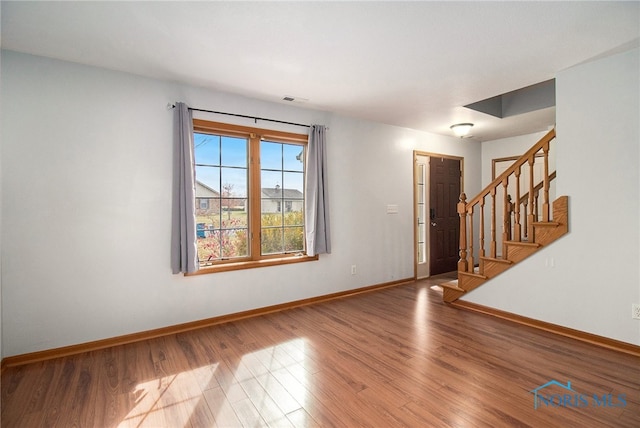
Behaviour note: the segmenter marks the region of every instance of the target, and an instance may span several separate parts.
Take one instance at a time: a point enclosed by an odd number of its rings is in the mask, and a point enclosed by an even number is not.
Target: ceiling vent
[[[307,102],[310,100],[308,99],[299,97],[289,96],[284,96],[282,99],[283,101],[292,102],[302,103]]]

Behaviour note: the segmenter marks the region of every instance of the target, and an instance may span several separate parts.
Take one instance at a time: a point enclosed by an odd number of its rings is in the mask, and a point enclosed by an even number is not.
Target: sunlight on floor
[[[269,423],[278,425],[278,419],[288,425],[287,414],[302,408],[308,400],[308,378],[309,370],[304,339],[294,339],[274,346],[245,354],[239,358],[227,354],[217,363],[146,381],[137,385],[132,393],[136,402],[118,428],[131,427],[186,426],[202,423],[233,426]]]
[[[416,333],[415,338],[416,342],[422,350],[426,346],[428,337],[425,330],[427,323],[427,288],[419,288],[414,313],[414,328]]]
[[[134,390],[135,405],[118,427],[161,426],[166,423],[168,413],[176,413],[174,416],[182,420],[186,424],[189,420],[193,411],[202,398],[202,392],[206,387],[201,388],[197,379],[204,379],[204,385],[218,385],[214,373],[218,365],[217,363],[211,365],[145,382],[138,384]]]

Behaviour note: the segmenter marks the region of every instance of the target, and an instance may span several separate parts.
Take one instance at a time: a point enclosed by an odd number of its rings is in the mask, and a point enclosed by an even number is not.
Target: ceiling
[[[294,102],[299,107],[324,110],[393,125],[451,136],[450,125],[460,122],[474,122],[473,140],[485,141],[544,130],[555,123],[555,106],[500,119],[462,106],[555,78],[557,72],[594,58],[637,46],[640,33],[640,2],[418,2],[311,2],[307,1],[287,2],[21,2],[1,1],[1,48],[204,87],[280,103]],[[282,101],[285,96],[294,97],[296,101]]]

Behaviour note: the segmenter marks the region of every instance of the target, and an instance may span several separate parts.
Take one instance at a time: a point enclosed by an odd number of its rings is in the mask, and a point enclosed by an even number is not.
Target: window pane
[[[284,229],[284,250],[287,252],[299,252],[303,251],[304,247],[303,240],[303,227],[288,227]]]
[[[206,134],[194,133],[194,149],[196,164],[213,165],[220,165],[220,136]]]
[[[261,253],[266,255],[267,254],[283,253],[283,228],[269,228],[267,229],[262,229],[261,238]]]
[[[282,198],[282,193],[283,177],[281,171],[266,171],[262,170],[261,173],[261,178],[262,196],[268,198]]]
[[[222,159],[222,166],[228,166],[247,167],[247,147],[248,141],[244,138],[223,136],[221,141]]]
[[[244,211],[243,207],[238,206],[235,208],[229,209],[225,206],[223,206],[221,212],[221,219],[219,229],[225,229],[248,228],[248,216],[246,211]],[[239,200],[236,204],[240,204]]]
[[[223,167],[221,170],[221,179],[222,187],[221,198],[236,197],[247,198],[247,186],[248,176],[247,178],[248,170],[245,168],[229,168]]]
[[[289,144],[283,144],[283,152],[284,170],[291,171],[298,171],[302,172],[304,164],[304,147],[299,145]]]
[[[303,173],[299,172],[285,172],[283,175],[283,186],[286,190],[285,194],[285,198],[290,199],[303,199],[303,194],[304,178]]]
[[[199,260],[201,265],[207,265],[217,260],[244,257],[248,256],[247,247],[247,233],[246,229],[231,229],[227,230],[221,230],[205,231],[206,236],[203,238],[198,237],[197,243]]]
[[[247,256],[247,250],[246,229],[229,229],[229,230],[220,230],[222,258],[234,258]]]
[[[269,212],[263,212],[261,216],[261,225],[263,228],[268,227],[282,227],[284,224],[284,218],[283,218],[281,201],[263,200],[263,206],[269,207],[273,207],[274,211]],[[280,211],[276,211],[274,210],[280,209]],[[273,205],[269,205],[270,202]]]
[[[292,210],[286,211],[287,208],[285,208],[284,219],[284,225],[291,226],[303,226],[304,222],[303,217],[303,210]]]
[[[197,223],[202,223],[215,225],[219,225],[219,199],[215,199],[198,198],[196,201],[196,215]]]
[[[304,193],[304,147],[296,144],[269,142],[261,142],[261,149],[266,152],[261,154],[261,212],[262,240],[261,245],[263,254],[270,254],[286,252],[296,252],[304,250],[303,238],[304,232],[303,221]]]
[[[211,264],[214,260],[218,259],[218,252],[214,249],[218,247],[215,245],[216,239],[212,236],[206,238],[202,238],[198,237],[197,242],[198,253],[198,257],[200,265],[204,265]]]
[[[248,256],[248,221],[247,217],[248,167],[247,155],[248,139],[232,137],[194,133],[196,173],[196,225],[198,254],[201,265],[206,265],[218,260],[235,258]]]
[[[265,141],[260,142],[260,160],[261,168],[263,169],[282,170],[282,143],[277,143]]]
[[[220,193],[220,167],[200,166],[195,166],[196,180],[196,197],[219,197]]]
[[[220,222],[220,194],[219,190],[220,174],[220,168],[216,167],[200,166],[196,166],[196,221],[197,239],[209,238],[214,229],[219,228]]]

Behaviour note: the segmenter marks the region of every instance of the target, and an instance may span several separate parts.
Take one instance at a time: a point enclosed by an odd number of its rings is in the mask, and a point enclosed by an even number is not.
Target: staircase
[[[457,209],[460,219],[460,259],[458,263],[458,279],[441,285],[443,289],[443,301],[452,302],[510,268],[561,237],[568,232],[568,196],[560,196],[550,204],[549,199],[550,184],[557,174],[549,171],[549,146],[555,139],[555,129],[547,134],[474,198],[467,202],[465,193],[461,194]],[[541,177],[535,177],[533,165],[542,163]],[[501,223],[500,234],[498,232],[497,223]]]

